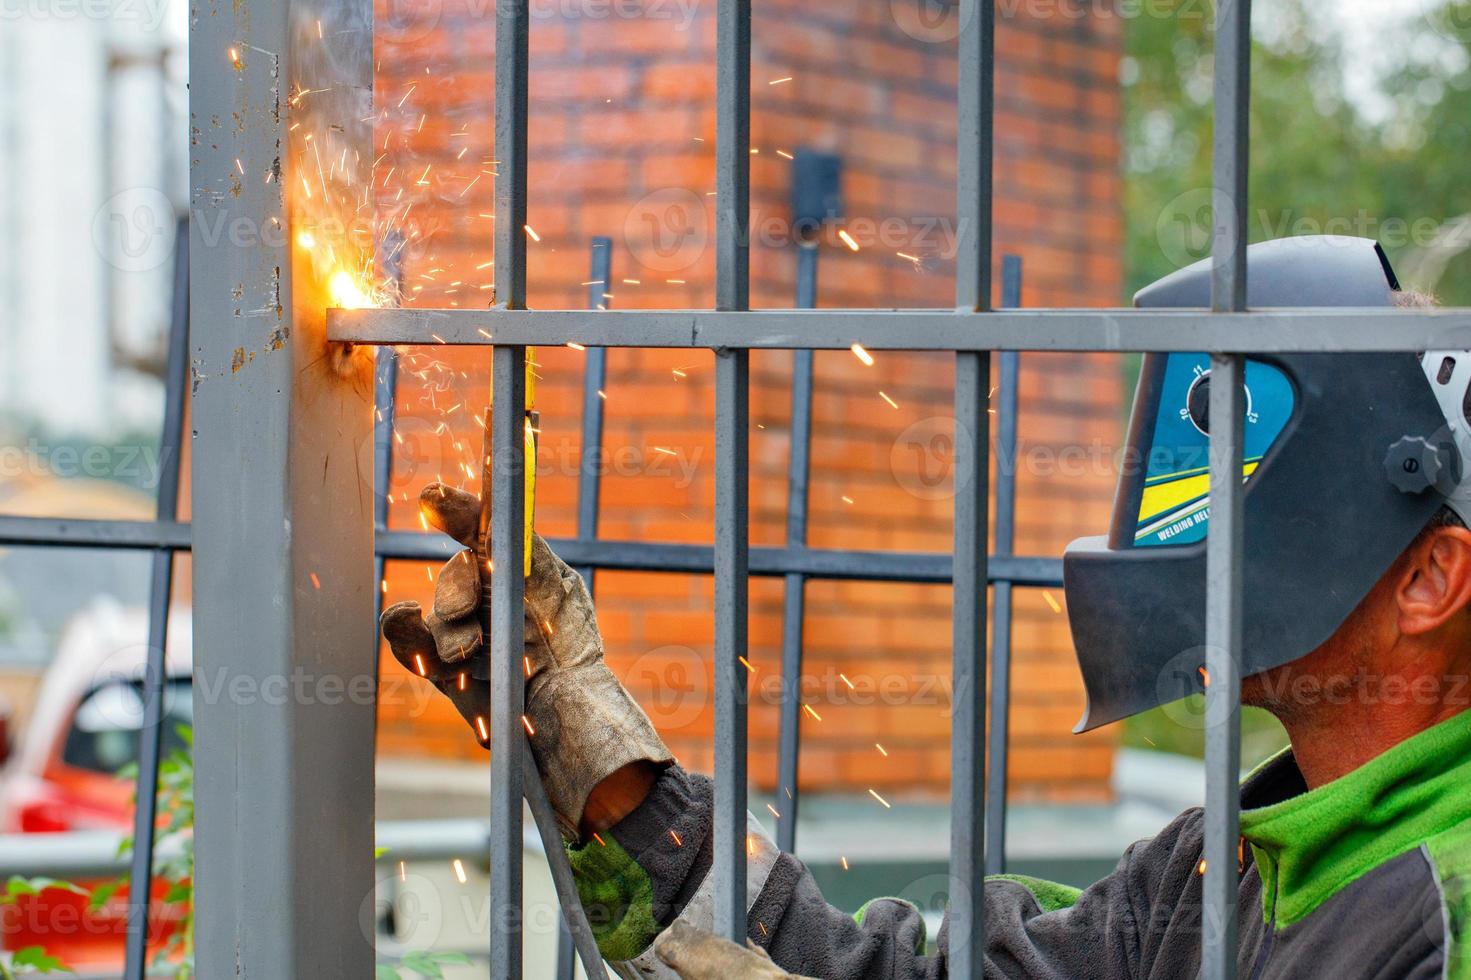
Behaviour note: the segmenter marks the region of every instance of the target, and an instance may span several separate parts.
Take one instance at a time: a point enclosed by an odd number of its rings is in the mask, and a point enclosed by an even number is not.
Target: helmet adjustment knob
[[[1425,437],[1406,436],[1401,438],[1390,447],[1384,461],[1386,473],[1390,481],[1400,492],[1417,495],[1436,488],[1448,493],[1459,480],[1455,447],[1451,443],[1443,441],[1432,442]]]

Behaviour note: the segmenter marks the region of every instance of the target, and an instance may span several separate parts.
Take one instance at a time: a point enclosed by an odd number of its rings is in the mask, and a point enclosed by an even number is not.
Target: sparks
[[[329,279],[328,288],[332,305],[343,309],[359,309],[375,305],[369,296],[361,287],[352,274],[344,269],[338,269]]]
[[[899,408],[897,402],[884,391],[880,389],[879,393],[880,397],[892,408],[896,410]]]
[[[458,690],[463,691],[467,689],[467,673],[462,672],[457,675],[457,686]]]
[[[675,456],[679,455],[674,450],[664,447],[655,446],[653,448],[655,452],[666,455]]]
[[[772,804],[768,803],[767,802],[766,807],[772,814],[775,818],[780,819],[780,814]]]
[[[858,360],[866,366],[872,367],[876,363],[873,357],[860,343],[855,343],[851,345],[850,350]]]
[[[671,828],[669,831],[670,836],[676,845],[682,847],[683,842],[679,835]]]
[[[606,847],[606,843],[601,837],[598,833],[594,832],[592,836],[598,842],[600,846]]]
[[[743,656],[738,656],[739,661],[750,673],[755,674],[755,667]]]
[[[849,864],[847,858],[844,856],[840,856],[840,861],[844,870],[846,871],[849,870]]]
[[[888,753],[883,746],[879,743],[874,743],[876,748],[884,757],[888,757]]]
[[[1208,863],[1204,858],[1199,863],[1196,870],[1199,875],[1204,876],[1206,873],[1208,867]]]
[[[795,159],[793,155],[783,150],[779,149],[774,151],[780,156],[786,159],[791,160]]]
[[[891,805],[879,794],[874,789],[870,788],[868,791],[870,795],[880,803],[887,809],[892,809]]]
[[[310,579],[313,585],[314,589],[320,590],[321,586],[320,580],[316,573],[310,573]]]
[[[822,719],[820,715],[808,703],[803,705],[804,710],[816,720],[820,722]]]
[[[844,673],[840,672],[839,675],[840,679],[847,685],[850,690],[856,690],[855,686],[851,680],[847,678]]]
[[[1197,669],[1202,678],[1202,682],[1204,686],[1208,687],[1210,683],[1210,676],[1206,667],[1202,666]]]
[[[459,883],[463,885],[467,883],[467,877],[461,859],[456,858],[453,862],[454,872]]]
[[[793,80],[793,75],[780,78],[769,81],[768,85],[776,85],[785,83]]]
[[[1042,594],[1054,613],[1062,614],[1063,608],[1049,590],[1043,590]]]
[[[529,224],[523,226],[526,233],[536,242],[541,242],[541,238]]]
[[[416,653],[414,656],[415,663],[417,671],[421,676],[427,677],[427,668],[425,663],[421,654]]]
[[[845,503],[849,505],[854,505],[854,500],[847,496],[842,496],[840,499]]]
[[[400,881],[406,881],[406,861],[399,861],[399,875]]]
[[[856,241],[845,228],[838,231],[838,237],[849,247],[851,251],[856,252],[860,251],[860,247]]]
[[[482,716],[476,716],[475,722],[481,741],[488,742],[489,736],[485,720]]]
[[[535,730],[527,717],[523,714],[521,717],[522,722],[528,736],[535,736]]]

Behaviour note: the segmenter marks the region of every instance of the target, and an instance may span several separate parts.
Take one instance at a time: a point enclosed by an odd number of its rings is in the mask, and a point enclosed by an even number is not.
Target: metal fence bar
[[[380,535],[387,530],[392,487],[393,439],[396,411],[396,393],[398,369],[398,354],[392,346],[379,349],[375,361],[374,498],[374,514],[376,534]],[[386,566],[386,557],[375,548],[375,579],[374,622],[382,615]],[[379,641],[375,635],[375,648]]]
[[[864,581],[951,582],[952,557],[947,554],[754,547],[748,550],[748,573],[763,576],[781,576],[795,571],[809,578]],[[714,571],[714,549],[710,546],[603,539],[583,543],[574,538],[548,538],[549,545],[573,567],[591,565],[610,570],[708,574]],[[988,560],[989,581],[1007,579],[1021,586],[1058,587],[1062,582],[1061,559],[1029,556],[1018,557],[996,556]],[[458,550],[453,542],[441,535],[395,529],[380,536],[377,549],[389,559],[446,560]]]
[[[966,980],[980,980],[984,971],[983,834],[980,821],[985,811],[984,745],[985,736],[987,535],[990,353],[960,348],[955,356],[955,462],[952,687],[949,976]],[[994,105],[994,0],[961,0],[958,46],[957,239],[956,310],[985,312],[991,309],[992,168]]]
[[[596,539],[599,519],[604,420],[603,390],[606,384],[607,350],[602,346],[587,347],[584,371],[581,416],[581,464],[579,470],[577,517],[577,536],[579,540],[591,541]],[[588,299],[589,309],[606,309],[610,299],[612,240],[606,237],[596,237],[592,239]],[[577,566],[591,594],[595,591],[595,564]]]
[[[1013,607],[1013,581],[997,577],[993,591],[990,703],[990,736],[988,744],[984,858],[986,874],[999,874],[1005,871],[1009,715],[1011,686],[1011,630]],[[994,545],[996,555],[1009,556],[1014,548],[1015,505],[1016,499],[1019,353],[1003,352],[1000,359],[998,421],[997,488]],[[1002,258],[1001,306],[1013,308],[1021,305],[1021,257],[1012,255]]]
[[[715,664],[713,927],[715,933],[742,944],[746,938],[747,702],[748,447],[749,350],[739,347],[716,349],[715,409],[716,473],[714,582]],[[719,0],[717,8],[716,69],[717,84],[716,303],[719,310],[735,311],[749,308],[749,198],[750,0]]]
[[[349,681],[364,674],[364,654],[373,648],[373,542],[371,489],[357,453],[343,448],[371,444],[372,394],[368,373],[317,370],[327,355],[319,294],[292,261],[293,223],[285,189],[298,183],[297,157],[285,151],[294,114],[281,111],[286,92],[313,88],[313,107],[349,160],[371,161],[372,7],[366,0],[303,0],[299,3],[223,5],[190,22],[190,114],[199,137],[191,155],[191,209],[190,340],[192,430],[194,657],[197,674],[268,686],[295,675]],[[210,977],[368,976],[374,971],[374,947],[358,922],[364,897],[372,893],[374,707],[358,699],[216,698],[195,688],[195,932],[198,975]],[[244,243],[212,239],[207,230],[243,220],[256,229],[280,228]],[[295,57],[318,19],[323,33],[311,32],[312,57]],[[231,371],[240,350],[262,353]]]
[[[154,852],[158,786],[166,687],[166,652],[173,572],[174,550],[162,546],[153,551],[151,558],[147,651],[143,685],[144,717],[139,735],[139,755],[134,819],[133,856],[129,879],[127,932],[124,963],[126,980],[143,980],[147,964],[148,920]],[[158,519],[176,519],[179,495],[185,383],[188,354],[188,218],[177,222],[173,295],[164,378],[165,403],[160,438],[160,465],[156,509]]]
[[[525,346],[503,341],[494,346],[492,367],[491,478],[502,492],[494,493],[490,508],[491,611],[490,615],[491,705],[490,894],[489,898],[490,976],[495,980],[519,980],[522,974],[522,803],[526,774],[523,770],[524,710],[523,635],[524,498]],[[529,10],[524,3],[496,5],[495,94],[495,277],[498,306],[509,311],[526,309],[526,284]]]
[[[963,309],[806,311],[798,310],[722,311],[620,311],[542,310],[525,312],[466,310],[333,310],[328,317],[332,339],[360,343],[486,345],[485,331],[501,342],[528,344],[572,342],[613,347],[789,349],[846,350],[857,341],[870,350],[954,351],[1181,352],[1289,353],[1294,352],[1418,352],[1428,349],[1471,349],[1471,309],[1388,310],[1383,308],[1258,309],[1248,313],[1213,313],[1207,310],[1033,309],[980,312]]]
[[[590,346],[585,353],[581,415],[581,454],[578,481],[576,534],[580,541],[596,540],[599,515],[604,416],[603,391],[606,381],[606,348]],[[598,235],[591,240],[588,309],[606,309],[610,299],[612,239]],[[575,973],[574,943],[564,909],[559,920],[557,963],[556,969],[559,980],[573,980]],[[596,565],[575,566],[585,582],[590,595],[596,596]]]
[[[1207,540],[1206,651],[1206,782],[1205,835],[1202,854],[1203,891],[1201,975],[1204,980],[1234,980],[1237,974],[1238,942],[1237,932],[1239,817],[1242,582],[1244,495],[1241,460],[1244,435],[1244,358],[1239,354],[1214,354],[1211,358],[1209,476],[1211,511]],[[1251,37],[1251,0],[1233,0],[1218,6],[1215,43],[1213,181],[1212,309],[1218,314],[1241,313],[1247,306],[1247,253],[1246,212],[1249,182],[1249,117]]]
[[[0,545],[20,547],[64,547],[139,550],[157,548],[187,551],[191,546],[191,525],[174,520],[154,521],[98,520],[0,515]]]
[[[778,741],[777,846],[784,853],[794,853],[799,804],[798,772],[799,768],[801,709],[800,705],[806,578],[801,572],[788,572],[784,577],[781,668],[782,686]],[[789,438],[790,453],[787,494],[787,548],[796,550],[806,548],[809,502],[814,366],[814,353],[809,350],[793,351],[792,404]],[[798,308],[814,308],[816,303],[818,245],[814,242],[799,242],[797,254],[796,301]]]

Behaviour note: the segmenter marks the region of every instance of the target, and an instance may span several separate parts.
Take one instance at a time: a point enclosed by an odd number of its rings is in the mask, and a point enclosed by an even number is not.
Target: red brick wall
[[[752,305],[791,306],[795,263],[785,224],[790,151],[809,146],[842,156],[845,221],[860,251],[832,238],[821,246],[820,306],[950,306],[954,297],[955,52],[952,23],[917,27],[915,0],[843,5],[757,0],[753,35]],[[584,306],[591,236],[614,238],[612,304],[620,308],[713,306],[714,3],[697,3],[686,25],[673,1],[643,0],[640,16],[596,16],[631,4],[532,4],[530,223],[529,295],[534,308]],[[996,250],[1024,256],[1027,306],[1114,305],[1121,291],[1116,23],[1111,19],[1005,19],[998,30]],[[380,9],[376,185],[380,211],[412,231],[404,272],[409,306],[484,305],[491,279],[493,13],[471,0],[449,0],[393,21]],[[804,717],[802,779],[806,787],[943,794],[948,778],[949,588],[901,584],[812,582],[808,587],[806,700],[821,718]],[[882,354],[871,368],[844,351],[817,355],[810,543],[820,547],[944,551],[950,547],[950,499],[921,477],[946,472],[952,362],[948,355]],[[709,542],[713,507],[712,356],[697,351],[611,351],[601,533],[613,539]],[[1088,446],[1114,444],[1120,427],[1120,368],[1109,358],[1029,355],[1023,361],[1018,550],[1056,555],[1071,538],[1104,527],[1114,477]],[[596,583],[609,660],[644,702],[683,762],[709,767],[710,580],[697,576],[601,573]],[[1039,591],[1018,591],[1011,779],[1019,796],[1094,800],[1107,796],[1113,737],[1067,735],[1083,703],[1063,619]],[[466,407],[485,403],[485,353],[418,348],[398,395],[406,460],[395,474],[396,524],[418,525],[409,497],[436,474],[459,480],[478,452]],[[538,352],[543,439],[537,526],[550,536],[573,533],[582,352],[561,348]],[[761,353],[752,357],[752,538],[758,545],[783,543],[791,354]],[[411,710],[399,699],[383,710],[381,752],[474,754],[450,709]],[[751,642],[757,692],[778,668],[781,582],[753,580]],[[775,699],[755,695],[751,715],[752,779],[769,788],[775,776]],[[389,599],[428,595],[424,570],[402,566],[390,573]]]

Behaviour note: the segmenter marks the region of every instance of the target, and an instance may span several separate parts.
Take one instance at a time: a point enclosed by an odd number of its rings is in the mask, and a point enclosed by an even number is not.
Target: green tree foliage
[[[1409,287],[1432,289],[1446,303],[1471,303],[1471,220],[1463,232],[1454,222],[1471,211],[1464,166],[1471,144],[1466,108],[1471,82],[1471,0],[1452,0],[1439,10],[1428,2],[1386,9],[1379,60],[1372,66],[1350,64],[1336,19],[1346,15],[1334,5],[1310,4],[1303,0],[1264,0],[1256,9],[1252,63],[1251,166],[1248,230],[1252,241],[1302,234],[1329,233],[1371,236],[1384,244]],[[1212,117],[1212,6],[1199,0],[1159,0],[1128,21],[1123,66],[1128,292],[1209,253]],[[1353,100],[1345,93],[1348,78],[1357,84]]]

